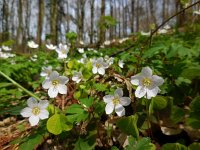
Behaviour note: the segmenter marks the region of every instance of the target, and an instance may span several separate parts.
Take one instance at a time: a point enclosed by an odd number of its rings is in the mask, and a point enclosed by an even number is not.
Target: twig
[[[170,20],[183,12],[188,9],[194,6],[195,5],[200,4],[200,1],[198,1],[181,10],[173,15],[167,19],[156,28],[155,30],[151,32],[150,37],[144,42],[145,44],[149,42],[149,45],[151,45],[153,35],[164,25]],[[111,57],[115,56],[134,47],[136,45],[134,44],[133,44],[128,47],[118,51],[115,53],[109,56]]]

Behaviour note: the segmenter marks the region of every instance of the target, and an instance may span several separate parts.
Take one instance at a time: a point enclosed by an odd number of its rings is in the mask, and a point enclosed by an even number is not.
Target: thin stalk
[[[32,97],[33,97],[38,100],[39,100],[41,99],[34,94],[23,87],[15,81],[1,71],[0,70],[0,75],[1,75],[11,82],[16,86]]]
[[[153,138],[153,133],[152,132],[150,120],[150,116],[149,109],[148,100],[146,100],[146,104],[147,118],[147,125],[150,132],[149,134],[148,132],[149,136],[149,137]]]

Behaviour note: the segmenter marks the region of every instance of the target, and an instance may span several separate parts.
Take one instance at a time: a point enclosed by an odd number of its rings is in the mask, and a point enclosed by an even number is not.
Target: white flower
[[[200,15],[200,10],[196,11],[192,12],[197,15]]]
[[[84,53],[84,49],[82,48],[78,48],[78,52],[80,53]]]
[[[52,44],[46,44],[47,49],[51,50],[55,50],[56,48],[57,47]]]
[[[170,30],[168,29],[172,29],[171,28],[168,24],[164,26],[163,29]]]
[[[48,89],[48,94],[50,98],[54,98],[59,94],[57,93],[63,94],[67,94],[67,86],[65,84],[70,80],[67,77],[63,76],[59,76],[59,73],[57,71],[53,71],[50,75],[49,78],[45,79],[46,80],[42,83],[42,87],[45,89]]]
[[[47,66],[49,67],[42,67],[42,73],[41,71],[40,76],[45,76],[43,77],[49,78],[49,77],[52,72],[52,66]]]
[[[61,42],[57,48],[56,47],[56,51],[58,54],[58,58],[61,59],[67,58],[67,55],[69,51],[69,49],[67,45],[63,45]]]
[[[159,91],[160,93],[160,90],[158,86],[162,85],[164,82],[163,78],[160,77],[156,75],[152,75],[152,70],[148,67],[144,67],[141,72],[141,73],[131,77],[131,83],[138,86],[135,92],[135,96],[139,98],[143,97],[143,96],[148,99],[152,99],[151,98],[156,96]]]
[[[107,68],[108,64],[104,62],[103,58],[101,57],[99,58],[93,62],[93,66],[92,71],[94,74],[98,73],[102,75],[106,74],[105,73],[105,69]]]
[[[28,44],[27,45],[31,48],[35,48],[33,49],[38,48],[39,45],[37,44],[33,41],[28,41]]]
[[[12,51],[10,50],[12,49],[7,46],[2,45],[2,49],[5,51]]]
[[[123,60],[119,60],[118,63],[119,67],[122,68],[123,68],[124,64]]]
[[[104,58],[106,61],[106,63],[108,64],[107,68],[108,67],[114,63],[114,58],[112,57],[110,57],[106,55]]]
[[[141,31],[141,35],[146,36],[150,36],[151,32],[152,31],[147,32]]]
[[[74,77],[73,75],[72,80],[76,82],[77,83],[78,83],[82,80],[83,76],[81,71],[77,72],[74,72]]]
[[[28,107],[25,108],[21,110],[20,114],[24,117],[29,117],[29,121],[32,127],[33,126],[34,126],[38,124],[40,119],[43,120],[43,119],[47,119],[49,116],[49,112],[45,109],[48,107],[49,103],[47,100],[40,100],[38,104],[37,100],[34,98],[32,97],[28,99],[27,102]]]
[[[79,42],[79,44],[84,45],[84,43],[81,39]]]
[[[110,45],[112,43],[110,41],[106,41],[102,44],[105,45]]]
[[[166,29],[159,29],[158,32],[158,34],[164,34],[168,32]]]
[[[117,115],[121,117],[121,116],[125,115],[125,110],[123,106],[127,106],[131,103],[131,99],[128,97],[121,97],[123,96],[123,92],[121,88],[117,88],[115,91],[114,95],[107,95],[103,97],[104,102],[107,103],[105,108],[106,114],[111,114],[115,108],[115,113],[116,111]]]

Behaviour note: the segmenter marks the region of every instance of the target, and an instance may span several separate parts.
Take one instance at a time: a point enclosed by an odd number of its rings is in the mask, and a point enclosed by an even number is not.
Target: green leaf
[[[137,139],[138,139],[139,135],[139,130],[138,132],[137,123],[138,117],[136,114],[128,117],[124,117],[120,119],[117,123],[117,126],[125,133],[129,135],[131,135]]]
[[[37,132],[36,133],[29,136],[24,139],[22,139],[23,143],[19,146],[19,150],[32,150],[36,149],[39,144],[41,144],[44,140],[44,135],[40,134]]]
[[[179,143],[166,143],[168,144],[164,144],[161,149],[162,150],[188,150],[187,147]]]
[[[124,149],[127,150],[156,150],[156,148],[154,144],[152,144],[150,138],[146,137],[148,138],[144,137],[146,138],[143,138],[137,141],[133,139],[130,140],[129,138],[129,145]]]
[[[200,75],[199,73],[200,71],[200,66],[199,65],[197,66],[191,66],[183,70],[180,76],[191,80],[198,77],[199,79]]]
[[[97,83],[98,84],[94,84],[94,87],[97,91],[101,92],[103,92],[109,89],[107,87],[109,86],[107,84],[103,84]]]
[[[3,88],[14,85],[11,83],[3,82],[1,83],[0,84],[0,88]]]
[[[76,104],[73,104],[67,108],[66,113],[68,114],[67,117],[69,121],[73,123],[74,122],[78,122],[86,120],[88,118],[89,114],[88,112],[83,109],[85,108],[80,105]]]
[[[55,114],[49,118],[47,122],[47,128],[49,132],[54,134],[57,135],[61,133],[63,131],[67,131],[71,130],[73,126],[68,120],[66,116],[62,114]]]
[[[151,103],[153,103],[153,107],[154,109],[159,110],[164,109],[167,105],[167,99],[165,97],[161,96],[155,96],[157,97],[153,97]]]
[[[183,119],[185,114],[184,110],[183,109],[176,106],[173,106],[172,108],[171,117],[170,115],[171,120],[175,123],[177,123]]]
[[[200,150],[200,143],[195,142],[191,144],[190,144],[188,148],[188,150]]]
[[[96,142],[96,135],[97,131],[95,129],[94,131],[90,131],[88,135],[85,137],[79,137],[79,138],[75,144],[75,148],[73,149],[78,150],[93,150],[95,146]]]
[[[83,106],[88,108],[93,104],[94,100],[94,98],[90,97],[89,98],[85,98],[79,99],[81,103]]]

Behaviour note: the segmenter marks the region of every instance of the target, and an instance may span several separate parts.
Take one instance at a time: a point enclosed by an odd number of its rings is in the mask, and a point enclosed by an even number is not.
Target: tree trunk
[[[153,0],[149,0],[149,7],[151,15],[152,21],[154,22],[151,22],[155,24],[155,26],[157,26],[157,22],[155,14],[154,1]]]
[[[164,22],[166,15],[165,16],[166,12],[165,14],[166,10],[165,8],[166,4],[166,2],[167,1],[163,0],[162,7],[162,21]]]
[[[19,0],[18,3],[18,21],[17,34],[16,41],[18,43],[16,43],[18,47],[20,43],[21,45],[22,40],[23,26],[23,17],[22,19],[23,15],[22,2],[24,0]]]
[[[130,18],[131,22],[130,25],[131,23],[131,33],[135,32],[134,31],[134,24],[135,10],[135,0],[131,0],[131,20]]]
[[[103,17],[105,16],[105,0],[101,0],[101,13],[100,20],[101,22],[99,34],[99,44],[102,44],[105,40],[105,32],[104,21]]]
[[[110,0],[110,15],[113,19],[113,0]],[[109,35],[110,33],[109,38],[111,41],[113,38],[113,27],[110,27],[110,32]]]
[[[2,39],[3,37],[2,41],[5,41],[9,39],[9,21],[8,23],[9,16],[8,1],[4,0],[3,1],[2,16],[2,26],[3,34]]]
[[[119,26],[118,24],[119,29],[118,33],[118,37],[121,38],[121,0],[118,1],[119,5],[118,8],[119,6],[118,10],[119,14],[118,12],[118,17],[119,23],[118,21]]]
[[[40,46],[41,46],[42,42],[41,36],[42,34],[43,25],[44,11],[44,0],[38,0],[39,9],[38,18],[37,34],[37,41]]]
[[[50,29],[52,37],[51,40],[52,38],[52,43],[55,44],[57,44],[57,19],[58,13],[57,6],[58,8],[57,4],[57,0],[51,0],[50,15],[51,13],[50,22]]]
[[[137,7],[136,14],[137,17],[136,18],[136,30],[138,33],[139,29],[139,19],[140,15],[139,10],[139,0],[137,0],[137,5],[136,9]]]
[[[94,28],[94,0],[90,0],[90,9],[91,19],[90,17],[91,21],[90,19],[91,29],[90,27],[91,31],[90,29],[90,36],[89,34],[90,38],[90,44],[93,44]]]

